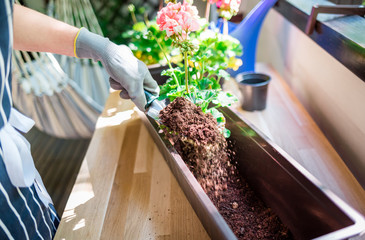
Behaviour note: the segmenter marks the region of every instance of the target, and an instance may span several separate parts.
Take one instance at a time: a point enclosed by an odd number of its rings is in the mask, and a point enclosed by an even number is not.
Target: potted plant
[[[169,63],[173,66],[182,66],[183,57],[180,51],[181,48],[172,47],[172,39],[166,36],[166,32],[160,29],[155,21],[151,21],[145,16],[143,21],[138,21],[135,12],[136,10],[133,4],[130,4],[128,8],[134,23],[132,29],[125,31],[121,36],[128,41],[128,45],[131,49],[136,57],[144,62],[148,65],[150,71],[155,80],[161,85],[165,83],[167,79],[166,75],[161,75],[162,71],[169,68]],[[215,68],[215,71],[222,71],[230,68],[234,71],[243,64],[240,58],[236,58],[242,55],[242,48],[238,40],[228,35],[223,35],[212,25],[210,30],[206,30],[207,25],[204,19],[198,19],[199,23],[202,27],[195,32],[190,37],[195,44],[199,47],[192,57],[190,63],[192,64],[196,62],[207,63],[203,69],[209,68]],[[225,78],[220,77],[221,87]],[[225,79],[229,79],[227,73]]]
[[[183,66],[172,67],[168,58],[165,58],[171,68],[162,72],[162,75],[166,75],[170,77],[165,84],[160,87],[161,90],[159,100],[168,99],[172,101],[179,97],[187,98],[201,109],[203,113],[210,113],[216,120],[220,129],[222,134],[228,138],[230,132],[224,126],[225,120],[223,116],[216,108],[223,106],[228,106],[237,100],[235,96],[227,92],[223,92],[219,83],[220,78],[229,78],[228,73],[222,69],[226,67],[225,63],[226,55],[214,55],[214,50],[219,51],[219,45],[224,45],[224,41],[218,42],[218,47],[212,48],[215,44],[213,39],[217,39],[216,35],[209,38],[202,38],[203,44],[199,44],[199,40],[190,38],[190,33],[200,29],[197,11],[195,7],[186,2],[182,4],[169,2],[158,14],[157,23],[162,31],[166,31],[166,35],[171,39],[174,46],[178,47],[183,56],[184,62]],[[221,46],[221,49],[225,48]]]
[[[147,120],[149,129],[186,195],[210,236],[214,239],[290,239],[294,237],[306,239],[321,236],[331,236],[339,229],[343,232],[348,226],[358,225],[358,215],[346,211],[347,207],[338,207],[338,200],[322,191],[288,161],[288,157],[275,147],[256,130],[244,122],[226,107],[236,100],[233,95],[222,91],[216,77],[224,77],[226,73],[220,69],[207,67],[203,58],[194,58],[194,53],[199,51],[197,45],[189,38],[189,34],[199,28],[196,8],[187,2],[182,3],[170,3],[158,13],[157,23],[172,41],[175,47],[179,47],[184,57],[184,66],[167,69],[163,74],[170,77],[161,88],[160,100],[168,99],[172,102],[161,111],[159,123],[149,117]],[[304,219],[304,223],[296,224],[299,216]],[[348,236],[355,233],[350,231]],[[358,228],[357,233],[363,231]]]

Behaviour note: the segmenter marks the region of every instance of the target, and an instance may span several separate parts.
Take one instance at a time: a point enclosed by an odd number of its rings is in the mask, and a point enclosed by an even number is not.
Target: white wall
[[[287,82],[294,92],[322,130],[363,187],[365,187],[365,83],[325,51],[301,31],[290,23],[280,14],[274,10],[270,10],[265,20],[261,30],[257,52],[257,61],[270,63],[281,75]],[[248,0],[248,8],[251,8],[259,1],[255,0]]]

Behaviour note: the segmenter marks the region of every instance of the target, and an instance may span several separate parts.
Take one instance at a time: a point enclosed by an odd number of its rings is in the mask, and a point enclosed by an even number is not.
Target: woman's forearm
[[[79,29],[28,8],[15,4],[14,7],[13,32],[14,40],[14,48],[18,50],[45,52],[49,52],[71,56],[74,56],[74,40]]]

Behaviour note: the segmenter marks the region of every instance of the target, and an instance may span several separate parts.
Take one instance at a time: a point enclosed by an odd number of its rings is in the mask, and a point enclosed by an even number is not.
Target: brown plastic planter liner
[[[167,76],[162,76],[161,73],[164,70],[166,70],[170,67],[167,65],[153,64],[155,65],[148,65],[148,68],[151,74],[154,79],[158,84],[158,85],[162,85],[166,82],[169,77]]]
[[[267,205],[273,209],[285,225],[289,227],[296,239],[319,239],[323,240],[346,239],[358,235],[365,230],[365,218],[340,199],[332,192],[325,187],[292,158],[251,125],[244,121],[228,108],[221,108],[220,110],[226,118],[227,122],[226,126],[232,133],[230,138],[240,166],[240,172],[249,183],[254,191],[264,200]],[[150,117],[143,115],[143,120],[176,178],[207,232],[212,239],[237,239],[216,208],[205,193],[178,153],[159,130],[158,124]]]

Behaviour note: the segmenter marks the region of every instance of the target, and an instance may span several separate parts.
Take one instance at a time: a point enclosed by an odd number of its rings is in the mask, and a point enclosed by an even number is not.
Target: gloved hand
[[[146,65],[135,57],[130,49],[124,45],[116,45],[108,39],[96,34],[90,32],[86,29],[82,27],[76,39],[75,50],[77,57],[82,58],[90,58],[96,61],[101,61],[106,70],[110,76],[110,84],[113,89],[118,90],[122,90],[120,96],[125,99],[131,99],[141,111],[145,111],[145,107],[147,103],[145,96],[144,89],[157,97],[159,93],[159,89],[158,85],[151,75]]]

